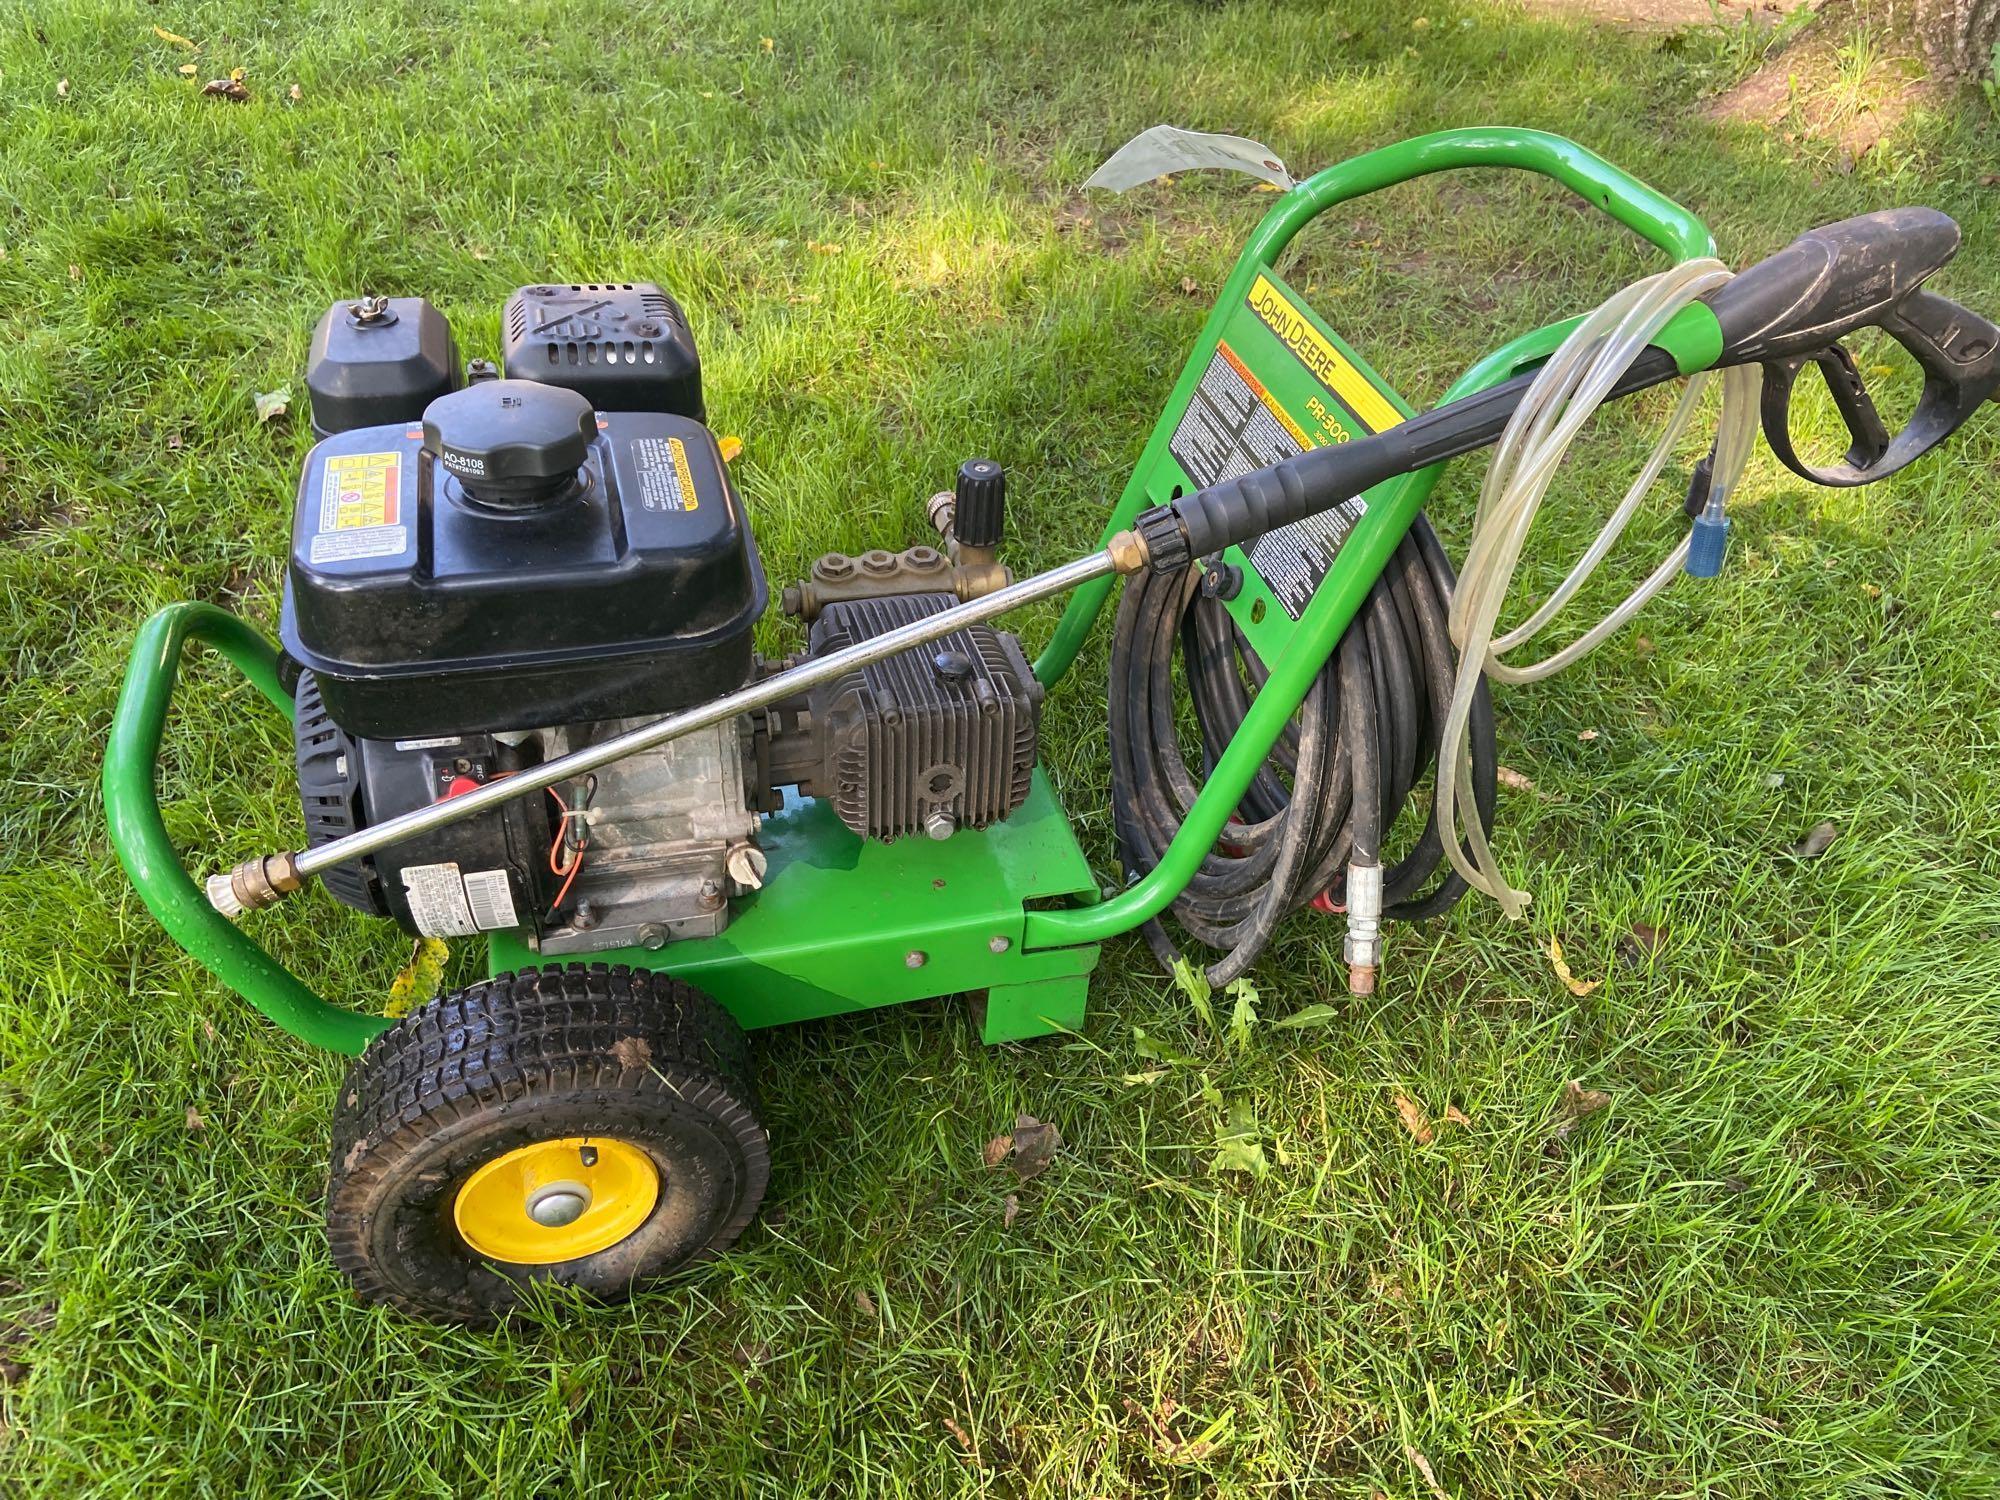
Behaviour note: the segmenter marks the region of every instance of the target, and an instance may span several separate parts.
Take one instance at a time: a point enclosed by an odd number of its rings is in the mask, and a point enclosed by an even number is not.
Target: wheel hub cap
[[[624,1240],[644,1223],[659,1198],[659,1172],[648,1153],[619,1140],[575,1137],[549,1140],[514,1149],[483,1164],[470,1175],[453,1200],[453,1219],[459,1234],[474,1252],[490,1261],[514,1264],[554,1264],[601,1252]]]

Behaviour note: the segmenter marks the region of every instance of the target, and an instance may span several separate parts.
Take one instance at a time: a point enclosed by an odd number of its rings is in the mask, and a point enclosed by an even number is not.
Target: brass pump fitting
[[[230,871],[209,876],[206,882],[206,894],[211,906],[229,920],[237,920],[246,912],[274,905],[286,895],[303,887],[303,878],[298,874],[292,853],[285,853],[246,861]]]

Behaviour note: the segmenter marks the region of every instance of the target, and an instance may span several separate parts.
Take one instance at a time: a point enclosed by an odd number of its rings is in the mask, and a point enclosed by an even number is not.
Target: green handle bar
[[[1432,172],[1468,166],[1508,166],[1534,171],[1557,180],[1680,260],[1715,254],[1713,237],[1693,214],[1575,143],[1544,132],[1477,126],[1416,138],[1329,167],[1285,194],[1260,223],[1232,271],[1166,409],[1105,529],[1106,540],[1161,496],[1149,496],[1148,485],[1160,469],[1171,433],[1231,309],[1307,223],[1335,204]],[[1090,907],[1027,913],[1023,946],[1033,949],[1097,942],[1130,930],[1163,911],[1194,874],[1445,470],[1442,462],[1404,476],[1360,518],[1158,865],[1116,897]],[[1446,400],[1489,388],[1552,352],[1580,319],[1572,318],[1523,335],[1480,361],[1450,388]],[[1046,686],[1067,673],[1109,594],[1108,578],[1074,594],[1035,670]],[[1712,315],[1696,304],[1660,338],[1684,372],[1708,367],[1721,353],[1721,334]]]
[[[337,1052],[356,1055],[393,1021],[331,1006],[212,907],[179,860],[162,819],[155,789],[156,767],[169,705],[187,642],[196,640],[217,649],[289,720],[293,700],[279,680],[275,648],[254,628],[215,606],[189,602],[166,606],[147,620],[136,639],[113,720],[102,779],[109,835],[124,867],[146,905],[170,936],[214,975],[287,1032]]]

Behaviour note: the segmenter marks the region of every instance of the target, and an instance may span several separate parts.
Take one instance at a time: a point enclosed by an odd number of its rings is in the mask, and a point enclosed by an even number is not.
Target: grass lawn
[[[529,279],[657,278],[687,305],[774,583],[827,547],[900,546],[920,535],[922,498],[974,452],[1011,466],[1016,566],[1054,564],[1092,541],[1235,251],[1270,200],[1241,178],[1192,178],[1107,200],[1074,189],[1108,150],[1158,120],[1260,136],[1302,171],[1441,124],[1509,122],[1568,133],[1696,209],[1739,264],[1819,221],[1902,202],[1937,205],[1969,232],[1942,288],[2000,312],[1994,120],[1978,102],[1923,104],[1859,160],[1800,122],[1715,124],[1701,106],[1761,62],[1762,44],[1737,25],[1630,34],[1469,0],[1310,4],[570,3],[45,4],[0,16],[0,578],[8,668],[0,679],[0,1406],[0,1491],[25,1495],[1199,1494],[1976,1496],[2000,1494],[2000,790],[1998,411],[1943,455],[1866,491],[1817,491],[1757,458],[1722,581],[1680,587],[1577,671],[1500,697],[1502,758],[1536,786],[1503,794],[1501,857],[1536,897],[1522,925],[1483,903],[1391,936],[1383,994],[1361,1005],[1336,990],[1337,926],[1304,914],[1257,971],[1259,1024],[1209,1028],[1129,939],[1108,947],[1084,1036],[982,1050],[961,1006],[939,1002],[764,1035],[760,1066],[776,1143],[771,1197],[737,1254],[629,1307],[471,1336],[358,1307],[326,1259],[319,1224],[335,1060],[284,1038],[177,952],[132,895],[104,840],[95,777],[126,648],[140,618],[171,599],[208,598],[273,626],[304,416],[257,422],[252,394],[299,383],[308,329],[330,299],[369,288],[430,295],[472,353],[494,353],[504,293]],[[1593,302],[1658,259],[1547,185],[1480,173],[1396,190],[1327,217],[1303,239],[1286,273],[1420,405],[1502,337]],[[288,740],[247,687],[203,666],[186,681],[165,782],[175,838],[202,861],[296,841]],[[376,1006],[405,946],[316,893],[255,930],[329,994]],[[1046,755],[1108,879],[1102,637],[1047,715]],[[1642,432],[1621,416],[1576,464],[1523,589],[1548,588],[1634,462]],[[1058,1123],[1069,1144],[1008,1217],[980,1148],[1022,1109]],[[1858,116],[1883,49],[1864,23],[1830,15],[1842,65],[1811,110]],[[1479,469],[1468,463],[1432,505],[1449,547],[1462,547]],[[1225,1171],[1221,1137],[1249,1111],[1272,1170]],[[1596,991],[1570,995],[1544,954],[1552,935]],[[1674,534],[1662,498],[1622,578]],[[1564,1130],[1569,1079],[1611,1102]],[[1281,1030],[1270,1021],[1325,1000],[1334,1024]],[[1788,851],[1828,819],[1840,836],[1817,860]],[[198,95],[241,66],[248,103]],[[1135,1027],[1191,1061],[1141,1057]]]

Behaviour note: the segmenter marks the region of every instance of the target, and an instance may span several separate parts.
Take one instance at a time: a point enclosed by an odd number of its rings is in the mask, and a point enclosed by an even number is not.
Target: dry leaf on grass
[[[1435,1500],[1451,1500],[1448,1492],[1443,1489],[1436,1476],[1433,1466],[1426,1456],[1413,1446],[1405,1444],[1406,1456],[1417,1469],[1424,1480]]]
[[[1042,1122],[1029,1115],[1017,1115],[1013,1135],[1013,1154],[1011,1165],[1017,1177],[1024,1182],[1042,1173],[1050,1164],[1055,1153],[1062,1143],[1060,1132],[1053,1124]]]
[[[855,1288],[854,1299],[856,1307],[863,1317],[873,1321],[879,1318],[877,1305],[865,1289]]]
[[[1042,1122],[1030,1115],[1019,1114],[1012,1133],[997,1136],[988,1141],[983,1151],[983,1160],[989,1168],[996,1167],[1004,1161],[1010,1165],[1018,1180],[1025,1182],[1042,1173],[1049,1165],[1062,1142],[1060,1132],[1054,1125]]]
[[[273,391],[254,394],[253,400],[257,419],[260,423],[266,423],[287,412],[292,394],[288,386]]]
[[[1666,934],[1665,928],[1642,921],[1630,923],[1627,934],[1619,943],[1619,957],[1629,965],[1638,967],[1661,950]]]
[[[218,97],[234,102],[246,102],[250,97],[250,93],[244,81],[244,70],[240,67],[231,70],[227,77],[211,80],[202,86],[201,95]]]
[[[1017,1194],[1008,1194],[1004,1200],[1003,1213],[1003,1229],[1011,1229],[1017,1218],[1020,1210],[1020,1201]]]
[[[1199,295],[1201,291],[1201,285],[1192,276],[1183,276],[1179,283],[1179,289],[1184,295],[1193,296]]]
[[[192,78],[196,76],[199,70],[197,64],[191,63],[180,64],[177,71],[183,77]]]
[[[1502,765],[1496,769],[1496,779],[1499,785],[1512,791],[1533,792],[1537,790],[1535,782],[1524,774],[1508,766]]]
[[[186,1110],[184,1118],[184,1125],[187,1130],[197,1132],[207,1129],[205,1120],[193,1105],[189,1105]]]
[[[974,1445],[966,1430],[953,1418],[947,1417],[942,1420],[942,1425],[956,1441],[967,1456],[974,1454]]]
[[[1802,859],[1815,859],[1823,855],[1839,837],[1841,830],[1835,822],[1828,820],[1818,824],[1800,840],[1791,847],[1791,854]]]
[[[58,98],[67,98],[71,88],[70,80],[66,77],[60,79],[55,86],[55,92]]]
[[[288,98],[295,103],[303,100],[303,92],[301,86],[294,82],[288,89]]]
[[[1564,1118],[1555,1131],[1555,1138],[1560,1139],[1569,1135],[1583,1119],[1607,1107],[1613,1101],[1608,1093],[1583,1087],[1580,1080],[1572,1079],[1565,1083],[1561,1104]]]
[[[1426,1145],[1431,1143],[1434,1137],[1434,1131],[1424,1110],[1418,1103],[1399,1091],[1393,1097],[1394,1104],[1404,1126],[1419,1144]]]
[[[178,34],[156,25],[152,27],[153,34],[163,41],[175,46],[192,51],[196,44],[188,37]]]
[[[1582,742],[1592,742],[1600,737],[1600,731],[1593,729],[1587,729],[1577,734],[1577,739]]]
[[[1566,962],[1561,942],[1552,934],[1549,939],[1547,951],[1555,973],[1572,995],[1579,997],[1587,996],[1597,990],[1602,984],[1601,980],[1586,981],[1577,979]]]
[[[1450,1123],[1463,1127],[1471,1127],[1472,1121],[1457,1105],[1453,1104],[1446,1107],[1444,1118]]]
[[[740,437],[732,435],[724,435],[719,439],[718,446],[724,464],[731,463],[742,454],[744,444]]]

